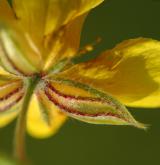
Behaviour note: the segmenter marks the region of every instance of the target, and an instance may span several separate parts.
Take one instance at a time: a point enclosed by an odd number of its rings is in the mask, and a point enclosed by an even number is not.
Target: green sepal
[[[82,97],[77,97],[76,90],[73,98],[69,95],[64,95],[63,90],[59,91],[48,89],[46,90],[48,90],[47,94],[49,95],[48,97],[52,102],[57,104],[62,111],[66,113],[70,116],[79,120],[90,123],[95,124],[101,124],[122,125],[131,125],[140,128],[145,129],[146,127],[145,125],[140,123],[134,119],[134,118],[123,104],[122,104],[116,99],[110,95],[85,84],[81,83],[71,80],[62,78],[57,76],[58,77],[52,77],[47,81],[59,83],[63,86],[63,84],[79,89],[78,88],[88,92],[89,93],[93,95],[93,97],[84,98]]]

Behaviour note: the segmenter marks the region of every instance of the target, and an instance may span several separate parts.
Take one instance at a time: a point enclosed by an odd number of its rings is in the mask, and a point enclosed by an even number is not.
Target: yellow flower
[[[45,93],[47,84],[53,82],[47,79],[47,74],[56,75],[55,71],[58,72],[59,66],[53,68],[57,63],[65,58],[69,58],[76,54],[79,44],[81,28],[88,11],[98,5],[103,0],[94,0],[92,1],[88,0],[84,1],[80,0],[72,0],[68,1],[64,0],[59,1],[59,0],[54,1],[44,0],[37,1],[15,0],[13,2],[13,8],[11,8],[6,0],[0,0],[0,62],[1,66],[0,79],[0,127],[3,127],[11,121],[20,113],[23,100],[26,92],[27,80],[38,78],[39,80],[29,105],[27,116],[27,129],[31,135],[41,138],[49,136],[55,133],[64,122],[66,119],[66,115],[59,111],[59,107],[50,102]]]
[[[135,107],[160,107],[160,42],[155,40],[143,38],[133,39],[123,42],[111,50],[105,51],[95,59],[88,62],[79,63],[74,65],[74,59],[78,54],[81,29],[88,12],[93,8],[100,4],[103,0],[13,0],[13,8],[11,8],[6,0],[0,0],[0,82],[0,127],[4,126],[14,119],[19,113],[26,117],[26,123],[28,132],[34,137],[43,138],[54,134],[66,120],[66,115],[82,121],[90,123],[99,124],[130,125],[141,128],[145,128],[145,126],[135,120],[125,107],[124,105]]]

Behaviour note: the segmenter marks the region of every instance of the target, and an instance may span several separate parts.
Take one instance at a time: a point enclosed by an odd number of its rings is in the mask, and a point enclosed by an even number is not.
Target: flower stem
[[[26,125],[26,118],[27,112],[32,95],[37,84],[39,80],[36,76],[35,78],[33,78],[27,79],[27,87],[25,95],[23,99],[23,103],[22,104],[20,113],[17,120],[17,123],[15,131],[14,144],[14,154],[15,158],[21,162],[26,162],[27,160],[25,148],[25,141]]]

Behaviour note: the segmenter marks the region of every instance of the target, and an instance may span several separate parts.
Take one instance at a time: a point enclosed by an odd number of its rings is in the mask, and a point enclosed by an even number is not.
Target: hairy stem
[[[35,78],[31,78],[27,80],[27,87],[25,95],[23,99],[23,103],[22,104],[20,113],[17,120],[17,123],[15,131],[14,144],[14,154],[15,158],[21,162],[25,162],[27,160],[25,146],[25,141],[26,125],[26,118],[27,112],[32,95],[37,84],[39,80],[36,76]]]

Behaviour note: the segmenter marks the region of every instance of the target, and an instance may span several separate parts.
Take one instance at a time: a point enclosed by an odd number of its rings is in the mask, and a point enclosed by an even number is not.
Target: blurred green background
[[[130,127],[116,126],[100,126],[87,124],[71,119],[65,124],[56,136],[43,140],[37,140],[27,136],[27,147],[28,153],[35,165],[111,165],[156,165],[160,164],[160,109],[137,109],[129,108],[136,118],[140,121],[151,124],[150,128],[147,132]],[[82,36],[82,46],[93,41],[99,36],[103,39],[101,43],[94,52],[93,56],[89,55],[85,58],[91,58],[103,50],[111,48],[115,45],[123,40],[131,38],[140,37],[138,36],[148,37],[160,40],[160,0],[108,0],[91,12],[85,24]],[[0,129],[0,152],[11,153],[12,149],[13,132],[15,123],[13,123],[4,129]]]

